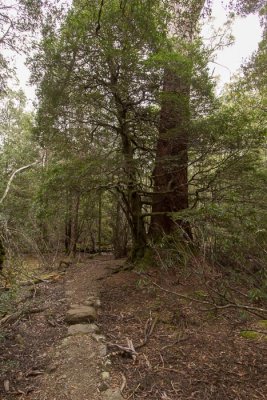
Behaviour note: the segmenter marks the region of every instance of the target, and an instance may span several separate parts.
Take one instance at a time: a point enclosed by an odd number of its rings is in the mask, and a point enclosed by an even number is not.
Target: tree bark
[[[164,234],[170,234],[177,229],[177,222],[173,221],[171,214],[188,208],[189,204],[188,195],[188,132],[190,120],[189,102],[190,90],[190,83],[188,79],[176,75],[176,73],[170,70],[165,70],[163,93],[165,97],[162,102],[159,129],[159,135],[157,145],[155,167],[153,172],[154,186],[154,190],[152,202],[152,214],[150,232],[153,238],[161,237]],[[178,223],[188,236],[191,237],[190,227],[181,220]]]
[[[174,221],[171,214],[185,210],[189,207],[188,184],[188,151],[190,116],[190,94],[191,74],[192,68],[190,59],[184,55],[184,62],[166,67],[164,75],[163,90],[163,94],[160,117],[159,130],[159,134],[157,144],[155,166],[153,173],[154,187],[154,191],[152,199],[152,213],[150,230],[150,234],[153,239],[157,239],[166,234],[168,235],[176,232],[179,227],[187,239],[192,239],[192,233],[189,223],[181,219]],[[173,22],[170,24],[169,31],[170,36],[174,36],[182,38],[190,43],[192,41],[196,25],[204,5],[205,1],[201,0],[195,1],[189,1],[185,10],[178,2],[173,0],[172,4],[173,10]]]

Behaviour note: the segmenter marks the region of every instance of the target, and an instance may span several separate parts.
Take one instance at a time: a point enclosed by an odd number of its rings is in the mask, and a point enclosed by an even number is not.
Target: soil
[[[71,265],[58,279],[36,285],[36,290],[23,289],[17,309],[27,309],[19,317],[0,327],[0,400],[22,399],[37,400],[97,400],[102,398],[103,391],[108,388],[120,388],[124,399],[183,400],[206,400],[267,399],[267,328],[260,320],[267,318],[258,313],[254,315],[241,308],[225,308],[217,309],[205,303],[210,300],[210,292],[192,272],[170,269],[149,268],[145,274],[132,271],[116,271],[116,267],[123,265],[124,260],[115,260],[109,256],[99,256],[92,260],[84,258],[82,262]],[[101,306],[98,312],[97,324],[106,338],[105,344],[94,339],[91,334],[67,337],[67,326],[64,321],[65,315],[71,304],[83,304],[91,295],[101,299]],[[237,288],[241,296],[237,301],[250,304],[241,288]],[[256,331],[256,337],[242,336],[243,331]],[[174,292],[187,296],[190,300],[176,296]],[[103,381],[103,372],[108,373],[109,379]],[[219,280],[219,276],[209,276],[211,281]],[[217,305],[219,293],[214,293]],[[263,307],[259,304],[253,305],[258,308]],[[221,306],[225,299],[221,296]]]

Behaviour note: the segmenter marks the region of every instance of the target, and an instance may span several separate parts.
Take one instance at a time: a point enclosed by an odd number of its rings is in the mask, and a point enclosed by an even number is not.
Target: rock
[[[109,372],[105,371],[104,370],[101,374],[101,377],[103,381],[106,381],[110,379],[110,375]]]
[[[68,337],[67,337],[63,339],[61,343],[60,348],[68,347],[70,343],[70,341]]]
[[[53,365],[49,365],[46,370],[47,373],[51,374],[55,372],[57,370],[58,366],[57,364],[51,364]]]
[[[84,303],[85,305],[90,306],[94,306],[95,300],[86,300]]]
[[[104,335],[94,334],[92,334],[92,337],[97,343],[105,341],[105,339],[106,339]]]
[[[97,307],[101,307],[101,301],[98,299],[96,299],[94,304],[96,308]]]
[[[23,346],[25,343],[25,341],[22,335],[18,334],[15,336],[15,339],[18,344]]]
[[[107,346],[104,344],[100,344],[99,347],[99,351],[100,357],[106,357],[107,353]]]
[[[119,389],[109,389],[104,392],[103,392],[102,396],[103,400],[124,400],[121,394]]]
[[[82,334],[98,333],[99,331],[99,327],[95,324],[77,324],[69,326],[68,331],[68,336],[70,336]]]
[[[97,297],[93,296],[89,296],[85,302],[83,303],[90,306],[92,306],[97,307],[97,308],[101,306],[101,302]]]
[[[99,384],[98,388],[100,392],[102,392],[106,391],[109,387],[107,383],[105,382],[103,382]]]
[[[94,308],[89,306],[79,306],[79,307],[68,310],[66,315],[65,320],[68,324],[80,324],[84,323],[93,322],[96,320],[96,312]]]

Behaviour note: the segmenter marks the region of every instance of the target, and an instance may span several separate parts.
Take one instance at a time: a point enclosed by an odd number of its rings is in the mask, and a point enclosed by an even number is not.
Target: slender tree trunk
[[[135,260],[143,257],[147,243],[147,237],[144,222],[142,215],[142,203],[141,196],[138,192],[138,186],[137,173],[135,165],[134,152],[127,120],[127,116],[128,110],[119,94],[118,85],[118,76],[115,71],[116,69],[110,60],[111,81],[113,89],[113,95],[117,110],[118,130],[118,134],[120,135],[122,144],[122,153],[124,160],[124,169],[126,189],[124,193],[123,200],[127,213],[127,218],[131,227],[132,239],[132,252],[131,259]]]
[[[102,241],[102,194],[100,191],[99,196],[98,213],[98,251],[99,255],[101,253]]]
[[[2,239],[1,238],[0,236],[0,274],[1,272],[2,271],[5,257],[5,251]]]
[[[95,236],[93,235],[95,235],[94,231],[93,233],[91,229],[90,231],[90,235],[92,246],[92,253],[96,253],[97,252],[96,247],[96,243]]]
[[[79,236],[79,217],[80,195],[79,193],[73,193],[75,194],[68,193],[67,198],[67,208],[65,222],[65,250],[66,254],[71,255],[75,257],[77,249],[77,243]]]
[[[71,197],[69,193],[67,193],[66,196],[66,207],[65,226],[65,238],[64,242],[65,246],[65,251],[68,256],[70,253],[70,249],[72,233],[71,231],[72,229],[72,222],[71,203]]]
[[[122,148],[124,159],[124,167],[126,178],[127,192],[125,200],[124,198],[125,203],[128,213],[128,218],[131,229],[132,237],[132,250],[131,259],[135,260],[143,257],[147,243],[146,232],[144,222],[142,215],[142,203],[141,196],[138,192],[138,186],[137,182],[135,165],[133,148],[125,122],[127,118],[127,113],[125,113],[122,120],[124,124],[120,126],[124,129],[121,133],[122,143]]]
[[[73,197],[72,213],[72,217],[71,222],[72,220],[71,231],[71,235],[70,252],[73,257],[77,256],[76,255],[77,249],[77,244],[79,237],[79,213],[80,199],[80,195],[79,193],[75,193]]]
[[[122,208],[119,200],[117,200],[116,208],[115,213],[115,221],[113,224],[113,241],[114,255],[116,259],[122,258],[127,256],[128,233],[128,223],[123,210]]]

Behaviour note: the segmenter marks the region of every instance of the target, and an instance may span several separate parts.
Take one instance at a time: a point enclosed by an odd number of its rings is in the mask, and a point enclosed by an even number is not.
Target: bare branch
[[[17,174],[22,172],[26,170],[39,163],[40,163],[40,160],[39,160],[25,166],[21,167],[13,172],[8,182],[4,193],[1,199],[0,200],[0,204],[1,206],[6,197],[9,191],[13,180]]]

